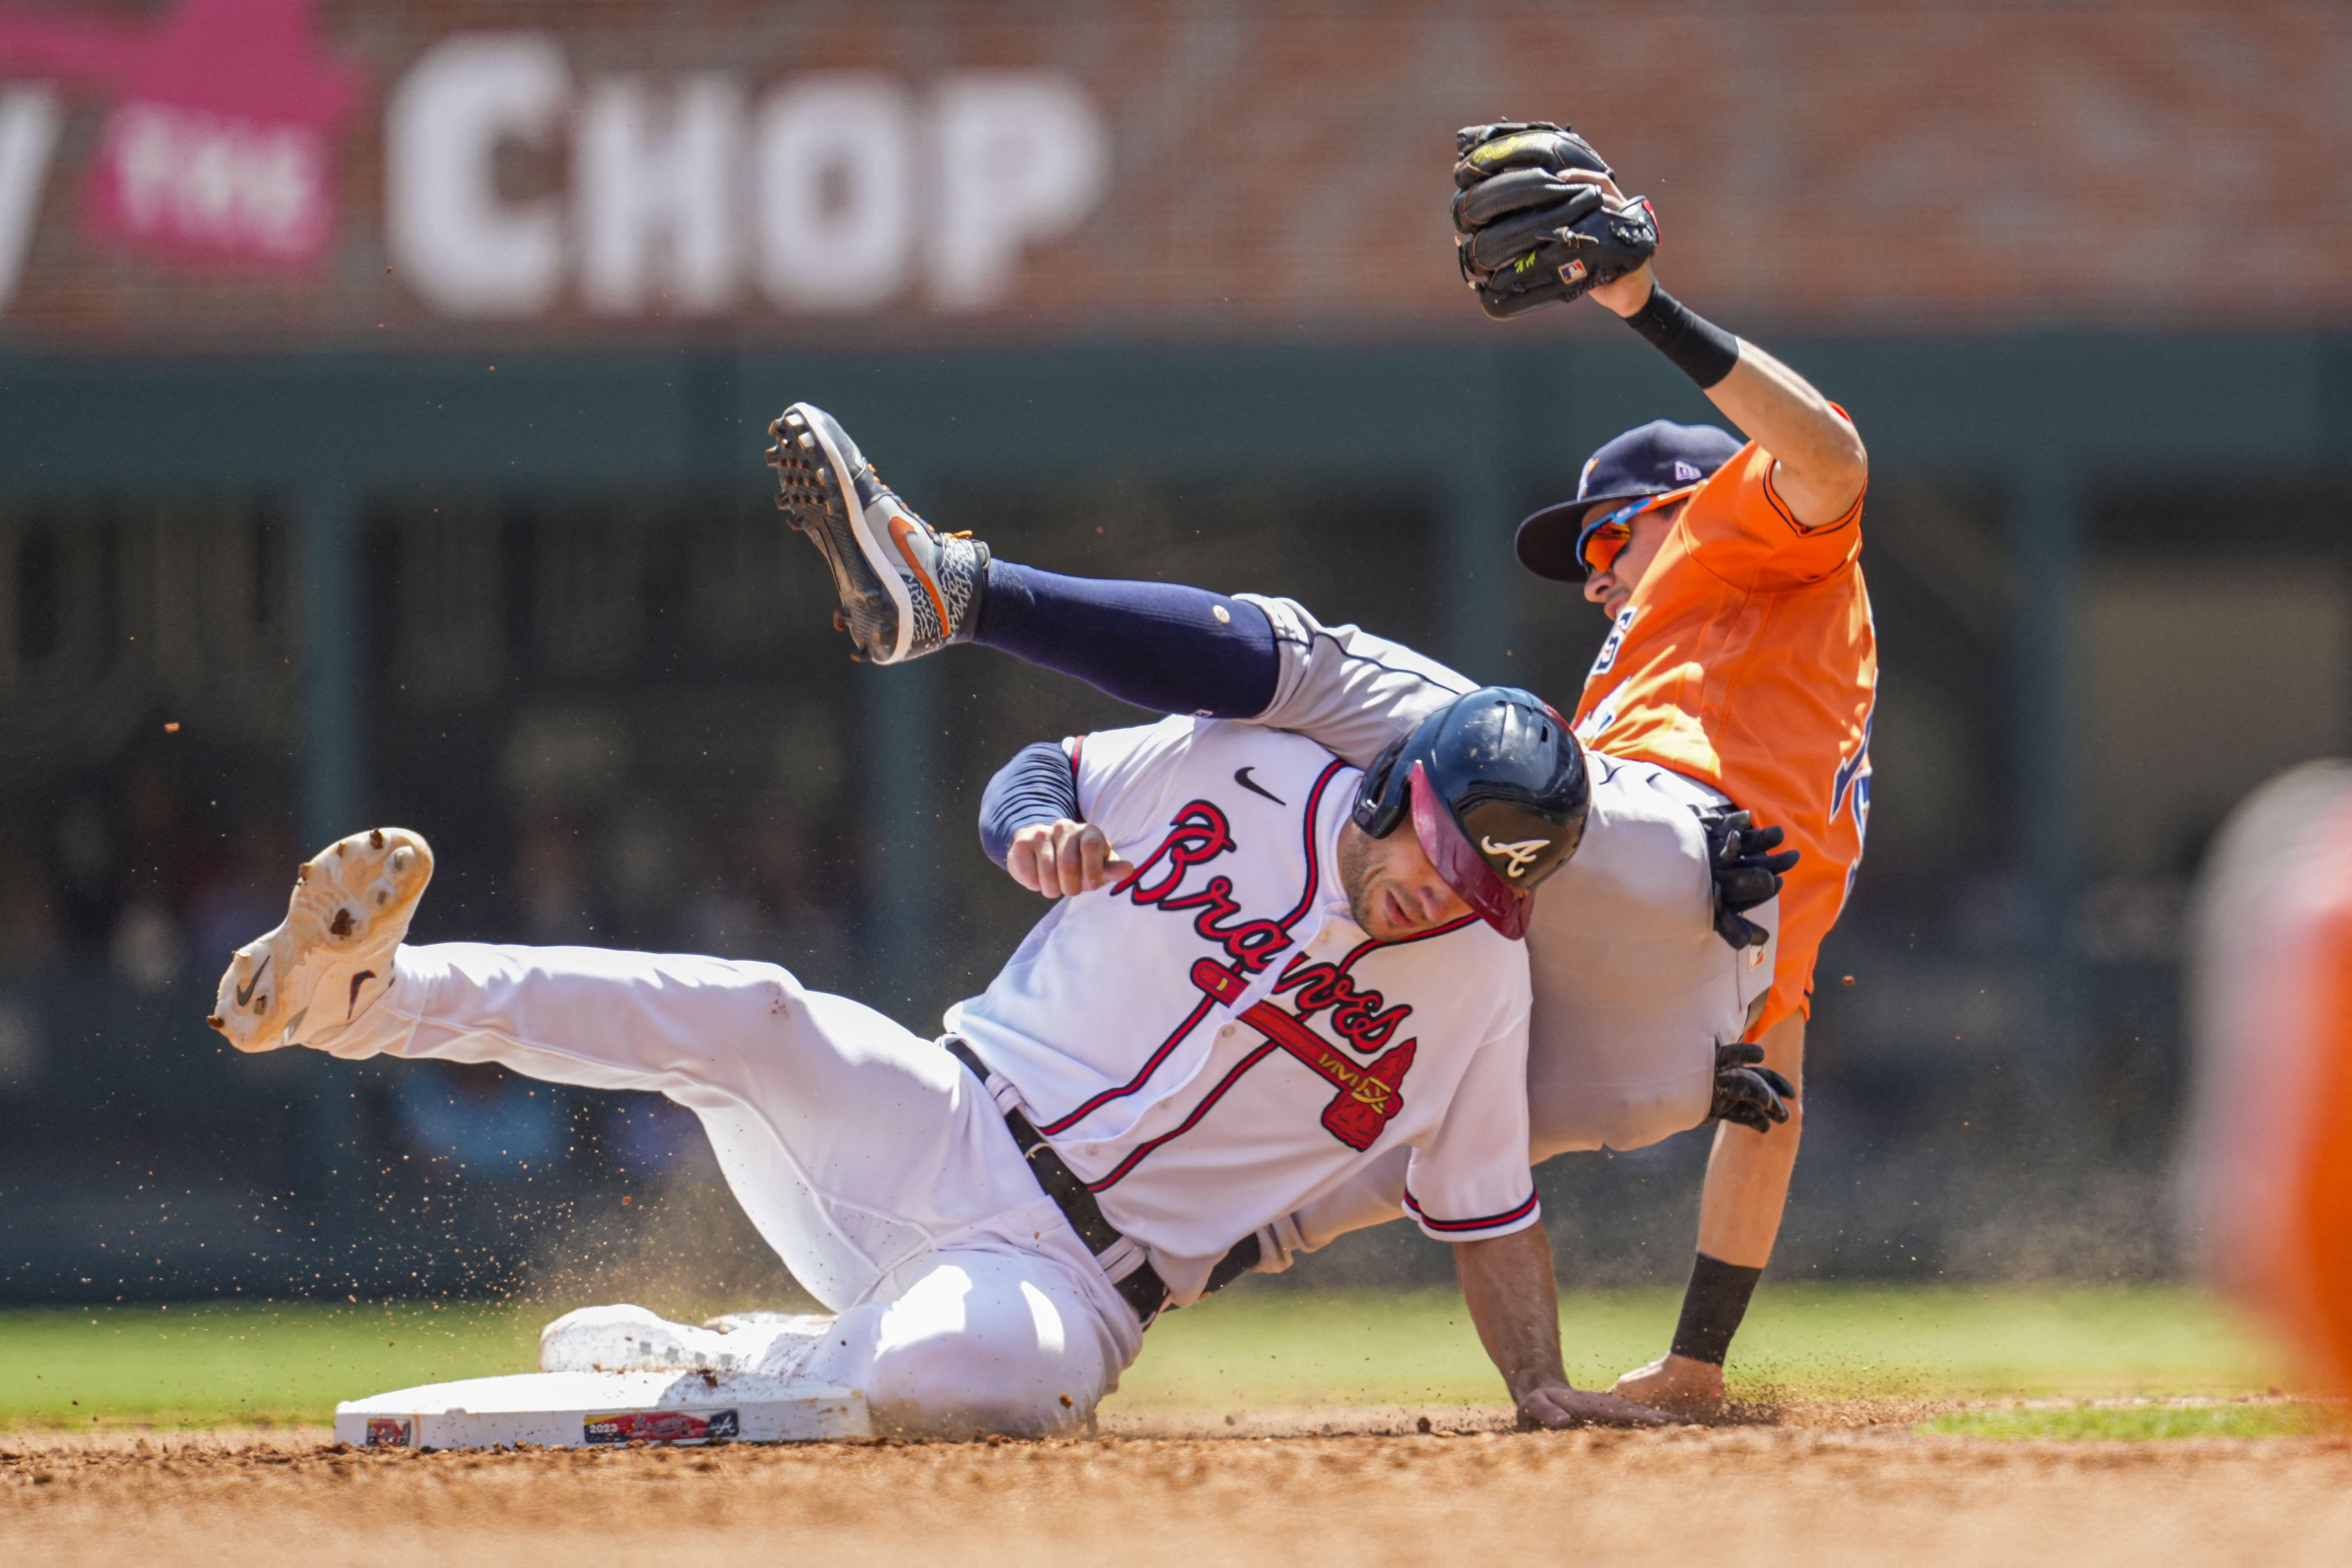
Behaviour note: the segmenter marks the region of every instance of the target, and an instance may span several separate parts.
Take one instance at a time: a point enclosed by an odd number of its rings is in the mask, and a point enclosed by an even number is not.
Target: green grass
[[[2283,1359],[2266,1340],[2198,1293],[2174,1287],[1963,1288],[1790,1285],[1761,1291],[1736,1345],[1729,1371],[1735,1397],[2098,1397],[2261,1392],[2282,1380]],[[1308,1296],[1271,1290],[1245,1290],[1162,1320],[1117,1398],[1125,1404],[1192,1406],[1498,1401],[1501,1387],[1454,1294]],[[1651,1290],[1569,1296],[1563,1302],[1563,1342],[1570,1379],[1580,1386],[1601,1386],[1664,1351],[1674,1326],[1678,1293]]]
[[[541,1310],[487,1303],[362,1305],[287,1302],[20,1310],[0,1312],[0,1426],[85,1427],[129,1424],[174,1426],[325,1423],[338,1400],[429,1382],[532,1369]]]
[[[421,1383],[530,1369],[539,1325],[562,1308],[503,1303],[243,1303],[0,1310],[0,1428],[323,1423],[337,1400]],[[2268,1343],[2203,1298],[2177,1288],[1951,1289],[1788,1285],[1762,1291],[1733,1354],[1734,1394],[1804,1397],[2100,1398],[2259,1393],[2283,1380],[2281,1359]],[[1171,1314],[1150,1331],[1143,1358],[1127,1376],[1115,1405],[1231,1409],[1319,1404],[1494,1404],[1502,1393],[1456,1298],[1449,1292],[1308,1294],[1245,1286],[1201,1308]],[[1570,1295],[1562,1309],[1570,1378],[1591,1387],[1660,1352],[1672,1331],[1677,1299],[1667,1290]],[[2074,1418],[2064,1410],[1985,1413],[1989,1417]]]
[[[2040,1437],[2141,1440],[2208,1436],[2249,1437],[2314,1435],[2341,1430],[2341,1419],[2331,1413],[2307,1405],[2226,1404],[2200,1405],[2096,1405],[2074,1407],[1978,1409],[1953,1412],[1923,1424],[1919,1429],[1933,1434],[2001,1438]]]

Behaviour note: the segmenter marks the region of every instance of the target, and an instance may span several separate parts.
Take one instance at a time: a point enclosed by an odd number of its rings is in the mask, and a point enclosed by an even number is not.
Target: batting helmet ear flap
[[[1391,790],[1391,782],[1396,778],[1403,752],[1413,731],[1396,736],[1382,751],[1363,774],[1352,815],[1356,826],[1373,838],[1385,838],[1403,822],[1409,805],[1406,790]]]

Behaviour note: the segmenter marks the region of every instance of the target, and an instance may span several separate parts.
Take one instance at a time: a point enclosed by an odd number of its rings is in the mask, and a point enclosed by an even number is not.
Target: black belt
[[[1017,1108],[1002,1110],[1005,1122],[1043,1191],[1055,1202],[1085,1245],[1097,1258],[1127,1238],[1107,1220],[1095,1195]],[[1146,1327],[1167,1307],[1170,1289],[1147,1257],[1134,1270],[1111,1283]],[[1260,1244],[1255,1232],[1235,1245],[1213,1270],[1202,1294],[1213,1293],[1255,1267],[1260,1257]],[[949,1035],[940,1043],[985,1087],[990,1069],[961,1038]]]

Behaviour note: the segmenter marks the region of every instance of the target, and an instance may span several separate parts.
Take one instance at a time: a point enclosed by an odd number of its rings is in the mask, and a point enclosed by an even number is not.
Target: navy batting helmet
[[[1387,837],[1410,814],[1420,846],[1448,885],[1496,930],[1517,941],[1526,934],[1534,888],[1573,854],[1583,831],[1591,793],[1580,747],[1564,719],[1543,700],[1520,689],[1488,687],[1471,692],[1431,714],[1383,751],[1363,777],[1352,815],[1358,826],[1374,837]]]

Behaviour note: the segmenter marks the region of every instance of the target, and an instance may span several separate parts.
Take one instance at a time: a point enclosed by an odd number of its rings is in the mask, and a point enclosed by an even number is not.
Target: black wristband
[[[1762,1272],[1761,1268],[1732,1266],[1699,1252],[1696,1258],[1671,1348],[1673,1354],[1721,1367]]]
[[[1704,390],[1724,380],[1738,361],[1738,339],[1695,313],[1654,283],[1648,300],[1641,310],[1624,320],[1632,328],[1647,340]]]

